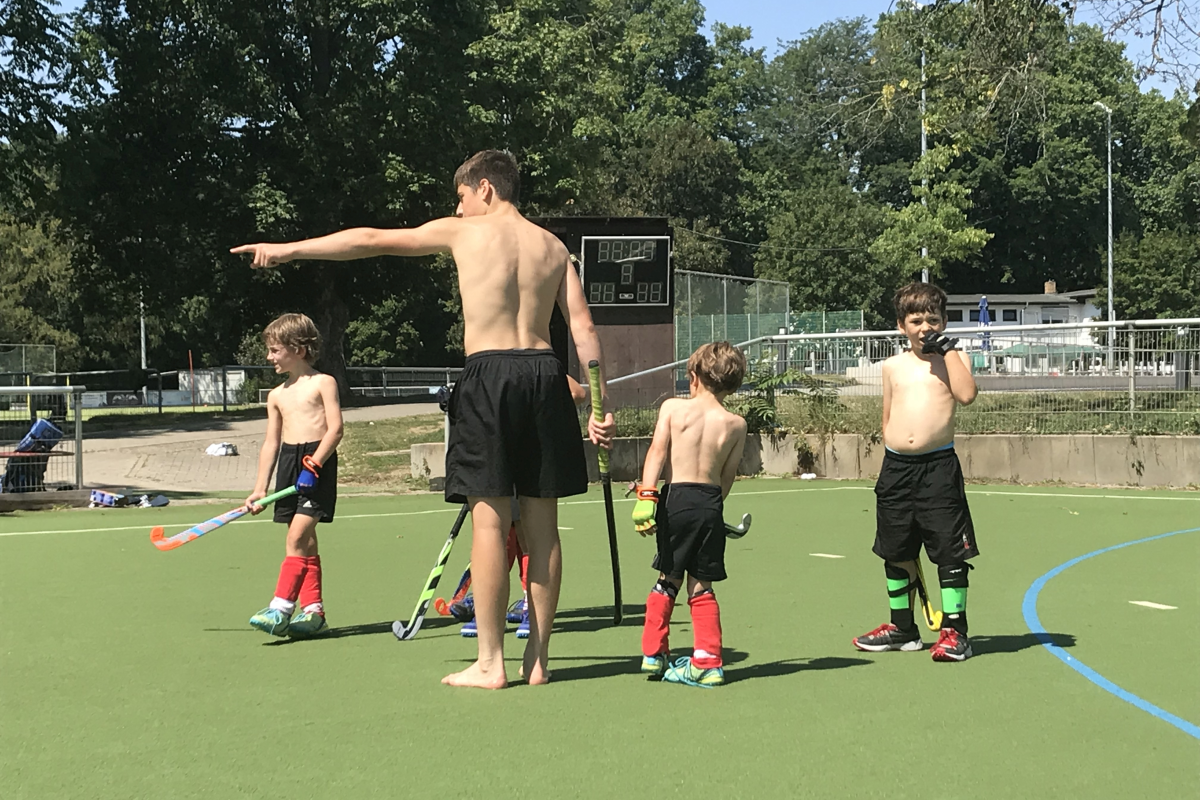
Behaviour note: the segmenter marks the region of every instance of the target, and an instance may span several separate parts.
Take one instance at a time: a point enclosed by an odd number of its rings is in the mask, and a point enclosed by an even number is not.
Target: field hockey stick
[[[172,550],[196,539],[241,517],[250,512],[247,507],[243,506],[201,523],[170,537],[164,537],[164,528],[160,526],[152,528],[149,541],[160,551]],[[254,506],[265,507],[279,500],[296,494],[298,489],[291,487],[267,496],[257,501]]]
[[[440,615],[445,616],[451,615],[451,606],[460,603],[466,596],[470,588],[471,582],[471,566],[469,562],[462,575],[459,583],[449,602],[443,598],[437,598],[434,602],[435,609]]]
[[[918,590],[922,604],[922,611],[928,628],[932,631],[938,631],[942,628],[943,611],[933,609],[927,591],[920,555],[913,561],[916,565]]]
[[[623,618],[621,582],[619,557],[609,464],[609,451],[598,445],[597,450],[599,469],[604,495],[612,569],[614,593],[614,625],[619,625]],[[589,363],[589,378],[593,415],[598,422],[604,419],[600,389],[600,370],[598,361],[592,359]]]
[[[751,525],[752,518],[750,513],[747,513],[742,516],[741,524],[734,526],[725,523],[726,535],[728,539],[740,539],[747,533]]]
[[[407,625],[398,620],[393,623],[392,630],[398,640],[405,641],[414,638],[421,626],[449,557],[452,548],[469,510],[468,505],[464,503],[433,569],[429,575],[416,607]]]

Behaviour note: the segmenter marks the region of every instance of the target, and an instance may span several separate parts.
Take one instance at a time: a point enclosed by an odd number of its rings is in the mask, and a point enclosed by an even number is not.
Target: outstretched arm
[[[420,256],[450,251],[464,222],[454,216],[431,221],[416,228],[400,229],[355,228],[312,239],[287,243],[256,243],[232,248],[230,252],[236,254],[251,254],[253,268],[268,268],[295,260],[347,261],[387,255]]]

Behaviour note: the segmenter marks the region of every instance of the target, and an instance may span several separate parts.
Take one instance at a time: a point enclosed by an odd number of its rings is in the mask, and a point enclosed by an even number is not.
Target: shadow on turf
[[[264,646],[278,646],[291,644],[299,642],[312,642],[366,635],[388,634],[393,636],[392,621],[372,623],[331,628],[326,632],[308,639],[279,638],[264,642]],[[435,636],[426,636],[426,632],[459,625],[453,618],[432,618],[426,617],[416,638],[439,638]]]
[[[970,641],[974,658],[983,655],[1006,653],[1013,653],[1039,646],[1047,639],[1050,643],[1063,648],[1073,647],[1077,643],[1073,634],[1051,633],[1039,635],[1029,632],[1023,634],[979,635],[970,635]]]

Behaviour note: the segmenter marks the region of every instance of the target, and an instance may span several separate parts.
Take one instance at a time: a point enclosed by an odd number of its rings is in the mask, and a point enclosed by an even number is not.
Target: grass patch
[[[413,479],[410,474],[411,464],[409,451],[413,443],[439,442],[443,440],[443,415],[435,413],[393,419],[346,423],[344,437],[338,449],[339,463],[339,483],[372,488],[401,489],[419,489],[428,488],[425,479]]]

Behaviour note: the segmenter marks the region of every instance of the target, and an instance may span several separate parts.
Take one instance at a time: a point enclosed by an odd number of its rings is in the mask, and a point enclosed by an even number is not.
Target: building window
[[[1016,322],[1018,319],[1017,309],[1004,309],[1002,312],[1002,320],[1005,322]]]
[[[1041,314],[1043,324],[1065,324],[1068,320],[1068,313],[1066,307],[1044,307]]]
[[[952,309],[947,311],[947,322],[963,322],[962,310]]]
[[[977,309],[969,311],[969,317],[970,321],[974,322],[978,322],[980,319],[980,311]]]

